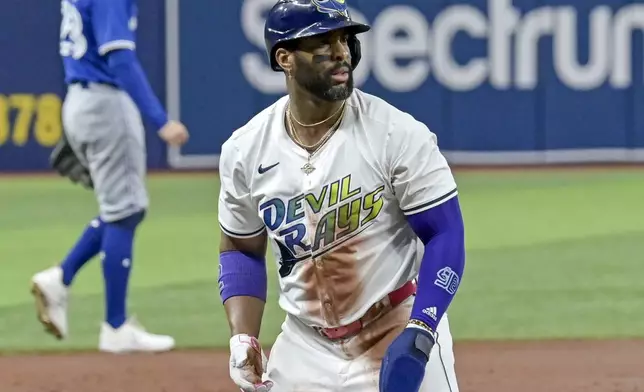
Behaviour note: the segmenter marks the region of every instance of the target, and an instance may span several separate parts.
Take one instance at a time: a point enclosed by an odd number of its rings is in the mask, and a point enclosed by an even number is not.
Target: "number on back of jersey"
[[[77,8],[67,0],[63,0],[61,4],[62,21],[60,31],[60,55],[66,57],[70,56],[77,60],[83,57],[87,50],[87,41],[83,33],[83,23],[81,15]]]

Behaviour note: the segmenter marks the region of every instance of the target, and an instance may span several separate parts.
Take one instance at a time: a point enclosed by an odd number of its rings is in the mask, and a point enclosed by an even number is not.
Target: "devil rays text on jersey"
[[[259,206],[266,227],[277,234],[275,241],[279,248],[281,256],[279,273],[282,278],[288,276],[296,263],[311,257],[318,257],[357,235],[371,224],[381,211],[384,203],[381,193],[385,189],[384,185],[364,192],[361,187],[352,187],[350,174],[340,179],[324,185],[319,193],[301,193],[287,200],[276,198],[270,199]],[[307,211],[317,223],[309,231],[305,222]]]

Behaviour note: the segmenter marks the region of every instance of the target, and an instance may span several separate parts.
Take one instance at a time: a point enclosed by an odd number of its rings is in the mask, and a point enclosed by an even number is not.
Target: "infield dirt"
[[[644,392],[644,341],[625,341],[556,341],[534,342],[464,342],[455,344],[460,392]],[[0,392],[235,392],[239,390],[228,379],[227,351],[198,351],[183,351],[154,355],[112,355],[92,353],[10,356],[0,357]]]

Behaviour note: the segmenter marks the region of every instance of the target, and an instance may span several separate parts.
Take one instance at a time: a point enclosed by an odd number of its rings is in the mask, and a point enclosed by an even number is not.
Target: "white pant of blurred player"
[[[314,329],[305,325],[294,316],[287,316],[282,326],[282,330],[271,350],[268,365],[268,378],[275,382],[271,392],[338,392],[342,391],[377,392],[380,366],[386,349],[395,337],[401,332],[410,316],[413,301],[412,297],[369,324],[358,334],[343,340],[332,341],[323,336]],[[458,392],[454,363],[453,342],[446,314],[438,325],[438,343],[434,346],[427,365],[421,392]]]

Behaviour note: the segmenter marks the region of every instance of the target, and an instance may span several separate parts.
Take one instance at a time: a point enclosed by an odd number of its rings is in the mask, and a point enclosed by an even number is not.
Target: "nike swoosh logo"
[[[261,163],[260,166],[258,168],[258,172],[259,174],[263,174],[267,172],[278,165],[279,165],[279,162],[278,162],[274,164],[266,167],[262,167]]]

